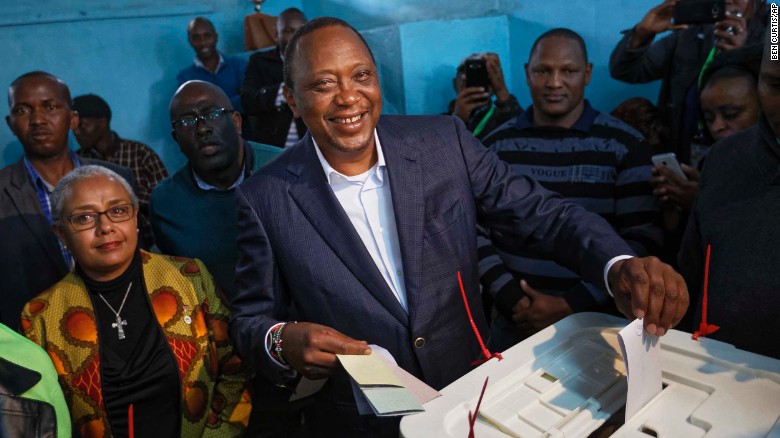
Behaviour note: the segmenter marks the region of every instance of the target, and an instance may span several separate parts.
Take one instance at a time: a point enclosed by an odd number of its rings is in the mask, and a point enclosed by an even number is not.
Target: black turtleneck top
[[[128,407],[133,404],[133,420],[135,437],[172,437],[180,435],[180,378],[175,359],[159,326],[149,301],[144,279],[140,253],[137,249],[134,258],[128,269],[116,279],[101,282],[91,279],[77,266],[76,271],[85,284],[94,307],[97,325],[103,400],[113,437],[128,437]],[[101,295],[117,312],[127,292],[127,299],[120,313],[121,319],[128,323],[122,327],[126,337],[119,340],[117,328],[111,326],[116,323],[116,315],[103,300]]]

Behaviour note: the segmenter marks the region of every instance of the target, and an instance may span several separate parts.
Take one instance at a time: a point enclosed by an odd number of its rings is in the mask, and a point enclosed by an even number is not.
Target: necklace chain
[[[128,287],[118,311],[113,308],[110,304],[104,297],[102,294],[98,293],[98,295],[117,317],[119,317],[128,296],[133,283],[131,281]]]

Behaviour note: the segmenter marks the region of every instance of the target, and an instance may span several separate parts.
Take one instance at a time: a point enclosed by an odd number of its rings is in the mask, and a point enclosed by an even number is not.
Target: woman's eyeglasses
[[[111,222],[116,223],[124,222],[133,218],[136,207],[132,204],[119,204],[101,212],[86,212],[74,214],[67,217],[74,229],[79,231],[93,228],[97,226],[101,215],[105,215]]]

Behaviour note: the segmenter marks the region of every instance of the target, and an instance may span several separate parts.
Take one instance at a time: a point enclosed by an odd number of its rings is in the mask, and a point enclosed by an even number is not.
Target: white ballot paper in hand
[[[649,334],[643,328],[643,319],[636,319],[618,333],[618,339],[625,365],[628,388],[627,400],[625,410],[625,418],[627,422],[662,390],[660,355],[660,338],[656,335]]]
[[[378,416],[390,416],[403,415],[423,411],[421,404],[440,395],[439,393],[423,383],[397,365],[389,352],[383,348],[375,345],[371,345],[372,355],[337,355],[342,365],[350,375],[357,406],[359,411],[363,415],[372,413]]]

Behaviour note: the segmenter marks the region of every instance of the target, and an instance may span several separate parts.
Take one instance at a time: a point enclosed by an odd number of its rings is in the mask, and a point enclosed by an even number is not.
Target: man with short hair
[[[294,117],[282,94],[283,76],[283,60],[284,52],[291,37],[307,20],[303,12],[296,8],[288,8],[277,16],[277,36],[278,46],[271,50],[261,51],[252,55],[249,60],[241,90],[242,103],[249,123],[248,138],[256,141],[281,147],[294,145],[306,132],[306,127],[300,117]]]
[[[205,81],[217,85],[228,95],[232,106],[236,111],[242,112],[240,89],[244,76],[247,64],[245,60],[239,57],[227,56],[217,50],[218,34],[212,22],[205,17],[195,17],[188,25],[187,30],[188,42],[195,52],[196,56],[193,60],[193,64],[179,72],[176,78],[179,86],[190,80],[196,80]]]
[[[483,141],[516,173],[536,180],[544,187],[604,218],[632,248],[637,255],[656,254],[661,244],[661,231],[654,224],[655,206],[652,194],[650,149],[638,132],[613,117],[592,108],[583,95],[590,80],[592,65],[588,62],[585,44],[580,35],[568,29],[558,28],[544,33],[534,42],[525,71],[533,105],[522,114],[498,128]],[[556,262],[550,255],[540,255],[494,235],[492,248],[487,240],[480,240],[480,269],[483,285],[495,298],[499,313],[492,329],[494,346],[502,351],[530,335],[575,312],[609,310],[613,302],[602,282],[592,283]]]
[[[241,116],[233,109],[227,96],[218,86],[202,81],[190,81],[180,87],[171,100],[169,110],[173,137],[188,160],[185,165],[155,187],[151,196],[150,217],[156,242],[162,253],[197,258],[204,262],[220,287],[230,296],[235,292],[234,275],[237,257],[236,244],[236,228],[235,188],[252,173],[280,153],[282,149],[246,141],[241,138]]]
[[[11,83],[8,92],[9,113],[5,121],[24,148],[24,156],[20,161],[0,170],[0,275],[3,285],[0,289],[0,322],[18,331],[22,308],[28,301],[64,277],[74,265],[72,254],[54,234],[51,228],[52,220],[49,196],[59,180],[73,169],[84,164],[100,164],[117,172],[132,184],[132,175],[128,170],[109,163],[79,157],[68,149],[68,132],[79,125],[79,115],[73,110],[70,90],[62,80],[47,72],[33,71],[20,76]]]
[[[285,53],[285,96],[291,109],[305,121],[310,131],[302,140],[238,187],[239,261],[236,272],[238,292],[232,299],[231,333],[241,355],[261,374],[279,383],[288,383],[293,374],[329,379],[305,413],[305,424],[311,436],[398,436],[398,419],[359,415],[348,378],[334,354],[370,354],[369,343],[387,348],[401,367],[439,390],[468,372],[482,351],[466,315],[458,284],[459,271],[471,309],[479,308],[476,236],[476,218],[514,244],[552,255],[596,284],[608,280],[621,310],[632,317],[642,317],[649,333],[663,334],[680,319],[687,305],[686,287],[678,274],[654,258],[622,257],[633,253],[604,220],[546,190],[532,180],[512,174],[511,170],[472,136],[458,118],[443,116],[381,116],[382,100],[377,67],[368,45],[359,33],[342,20],[326,16],[310,21],[295,33]],[[472,311],[475,326],[487,339],[487,323],[481,312]]]
[[[82,157],[104,160],[130,169],[133,173],[136,183],[136,192],[139,202],[139,225],[141,232],[142,244],[143,248],[151,248],[154,243],[153,235],[148,217],[149,213],[149,205],[152,189],[162,180],[168,176],[167,170],[158,155],[148,146],[140,142],[120,138],[116,132],[112,131],[110,126],[112,114],[109,105],[99,96],[92,94],[87,94],[73,98],[73,109],[79,113],[79,124],[73,131],[77,141],[81,147],[75,152]]]

